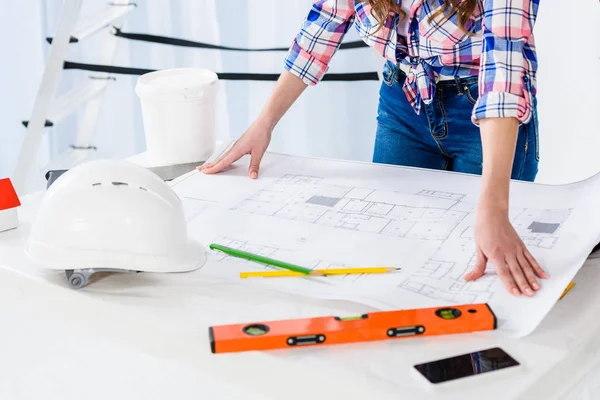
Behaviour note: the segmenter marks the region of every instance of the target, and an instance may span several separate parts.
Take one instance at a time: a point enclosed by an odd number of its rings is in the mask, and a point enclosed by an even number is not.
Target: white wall
[[[541,161],[538,182],[562,183],[585,178],[600,170],[600,130],[594,118],[600,109],[600,9],[596,1],[572,0],[566,8],[563,2],[542,2],[535,32],[538,46]],[[154,33],[242,47],[288,46],[296,33],[312,0],[287,0],[283,3],[275,0],[230,0],[226,2],[210,0],[179,0],[168,2],[140,0],[138,9],[131,14],[126,26],[129,31]],[[273,139],[271,150],[306,155],[370,160],[374,137],[378,82],[341,83],[324,82],[309,89],[281,122]],[[47,24],[48,33],[52,34],[60,0],[19,2],[0,0],[0,20],[3,54],[15,54],[1,65],[0,77],[3,90],[0,97],[0,176],[11,175],[23,131],[20,120],[27,119],[41,75],[46,46],[43,41]],[[115,64],[149,68],[165,68],[175,66],[200,66],[227,72],[281,72],[284,53],[251,54],[184,49],[122,40]],[[95,140],[102,156],[122,157],[145,149],[138,99],[133,92],[136,76],[117,76],[117,83],[107,91]],[[229,82],[223,84],[219,117],[220,137],[239,137],[257,114],[274,84],[266,82]],[[370,49],[338,52],[331,65],[331,72],[374,70],[375,66]],[[52,146],[41,151],[55,155],[72,143],[77,127],[76,115],[48,131]],[[98,35],[87,42],[73,47],[70,59],[94,63],[102,36]],[[73,83],[86,78],[86,72],[67,71],[61,90],[67,90]],[[84,13],[106,4],[104,0],[85,1]],[[9,37],[22,37],[22,42],[10,41]],[[349,40],[357,36],[352,29]],[[274,5],[265,11],[265,3]]]
[[[534,31],[538,46],[539,68],[539,89],[538,93],[540,128],[540,170],[537,181],[544,183],[565,183],[583,179],[600,171],[600,76],[600,5],[598,1],[580,0],[570,0],[569,2],[553,1],[542,1],[539,10],[538,21]]]

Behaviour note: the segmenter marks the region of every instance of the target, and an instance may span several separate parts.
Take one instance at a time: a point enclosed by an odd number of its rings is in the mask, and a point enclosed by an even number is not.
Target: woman
[[[483,276],[488,261],[492,263],[506,288],[511,294],[531,296],[541,287],[537,278],[548,278],[510,224],[508,213],[510,179],[533,181],[537,173],[538,153],[535,77],[537,65],[532,29],[536,18],[539,0],[316,0],[286,58],[285,69],[259,117],[229,151],[217,160],[202,167],[203,172],[210,174],[219,172],[248,153],[251,157],[249,176],[257,179],[261,159],[268,146],[274,126],[306,88],[319,82],[348,29],[354,23],[364,41],[387,59],[384,69],[377,118],[378,123],[373,162],[454,171],[482,175],[475,231],[477,255],[476,267],[464,279],[473,280]]]

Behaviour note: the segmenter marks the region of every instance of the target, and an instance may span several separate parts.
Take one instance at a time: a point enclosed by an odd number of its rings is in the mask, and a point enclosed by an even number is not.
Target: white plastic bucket
[[[135,91],[140,99],[148,157],[149,161],[157,165],[165,165],[204,161],[213,153],[216,142],[215,122],[216,116],[216,96],[219,84],[218,76],[212,71],[193,68],[177,68],[157,71],[145,74],[139,77]]]

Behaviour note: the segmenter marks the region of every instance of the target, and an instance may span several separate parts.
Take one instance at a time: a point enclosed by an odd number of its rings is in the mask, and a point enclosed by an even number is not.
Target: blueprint
[[[378,266],[399,268],[397,272],[379,275],[340,275],[315,278],[251,278],[242,282],[312,297],[349,300],[379,309],[399,309],[488,302],[499,318],[499,331],[515,335],[527,335],[540,323],[583,263],[600,236],[600,216],[593,204],[600,194],[598,176],[573,185],[551,186],[517,182],[511,183],[510,220],[530,251],[552,278],[542,281],[542,290],[533,297],[515,297],[507,293],[494,271],[493,265],[489,265],[484,276],[476,281],[466,282],[462,277],[474,267],[475,259],[474,223],[480,178],[471,175],[343,161],[268,154],[263,158],[260,179],[252,180],[247,177],[247,160],[242,160],[225,173],[208,176],[198,172],[192,172],[173,182],[173,188],[183,201],[190,234],[206,245],[216,243],[315,269]],[[267,270],[272,267],[234,258],[212,251],[201,273],[239,281],[239,272]]]

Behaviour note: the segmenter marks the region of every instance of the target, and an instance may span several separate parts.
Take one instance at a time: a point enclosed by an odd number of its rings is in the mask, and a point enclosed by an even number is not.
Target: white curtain
[[[313,87],[309,87],[282,120],[274,133],[271,150],[301,155],[351,159],[370,161],[374,142],[375,122],[379,82],[375,81],[353,82],[322,82]],[[297,33],[312,4],[312,0],[288,0],[284,2],[273,0],[236,0],[232,2],[239,7],[247,19],[248,36],[240,44],[234,24],[222,19],[223,40],[249,47],[288,47]],[[252,82],[244,84],[245,94],[236,97],[240,107],[246,101],[243,117],[232,123],[232,134],[236,136],[242,133],[258,114],[275,83]],[[383,61],[373,57],[373,51],[367,47],[362,49],[338,51],[330,65],[330,73],[380,71]],[[282,71],[285,52],[270,53],[252,53],[247,55],[248,66],[238,65],[250,71],[278,73]],[[345,40],[358,40],[356,30],[352,27]],[[231,105],[236,94],[233,89],[229,93]]]
[[[158,1],[140,0],[133,11],[127,15],[123,31],[169,36],[215,43],[220,42],[215,0],[196,0]],[[95,130],[93,143],[98,149],[97,157],[122,158],[143,151],[145,147],[141,110],[135,88],[138,76],[130,75],[115,75],[116,82],[110,85],[104,94],[102,109]],[[114,65],[148,69],[158,69],[195,66],[218,71],[222,69],[219,53],[130,40],[120,39]],[[98,63],[103,41],[110,33],[105,31],[87,39],[80,44],[75,44],[68,60],[87,63]],[[53,135],[54,144],[52,157],[72,145],[77,128],[77,123],[82,118],[75,118],[69,126],[69,121],[61,123],[62,133]],[[92,73],[84,71],[65,71],[63,80],[67,82],[69,87],[75,84],[80,84]],[[221,130],[227,133],[226,97],[224,87],[219,94],[220,105],[218,118]],[[88,0],[83,3],[82,16],[91,13],[105,5],[105,0]]]

